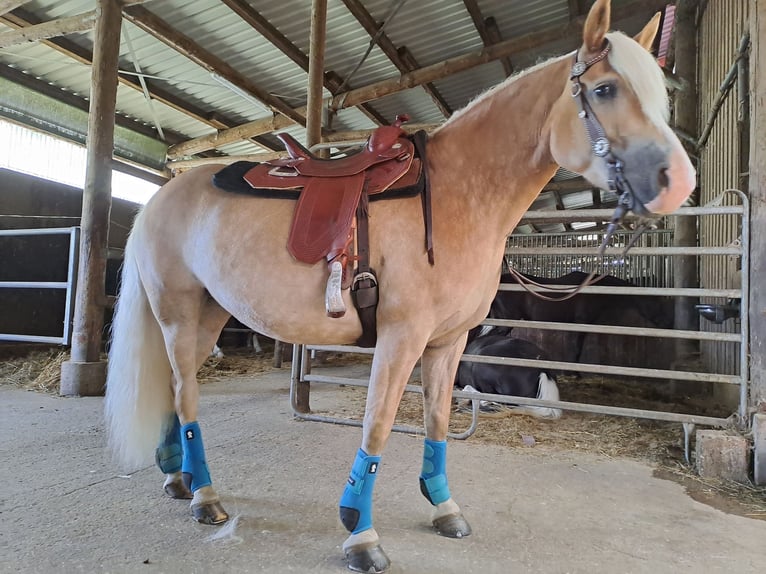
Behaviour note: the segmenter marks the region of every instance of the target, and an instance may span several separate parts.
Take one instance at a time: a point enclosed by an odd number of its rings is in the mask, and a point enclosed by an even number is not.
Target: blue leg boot
[[[420,487],[422,495],[435,507],[432,519],[432,523],[437,532],[445,537],[461,538],[471,534],[471,527],[464,518],[458,506],[451,498],[446,473],[446,441],[434,441],[426,438],[424,442],[424,452],[422,469],[420,477]]]
[[[360,572],[384,572],[390,565],[390,561],[379,544],[377,534],[372,527],[372,494],[381,456],[367,455],[364,450],[359,448],[345,488],[340,500],[340,519],[344,526],[352,534],[343,546],[349,569]]]
[[[174,499],[192,499],[192,494],[188,487],[184,484],[181,473],[183,454],[181,443],[181,427],[178,417],[175,413],[165,426],[162,439],[155,452],[155,461],[160,470],[167,475],[164,485],[165,492]]]
[[[182,465],[183,481],[193,494],[193,500],[191,506],[194,518],[199,522],[207,524],[219,524],[228,520],[228,515],[224,510],[211,486],[211,480],[206,461],[200,428],[198,422],[192,422],[181,427],[181,440],[183,448],[183,460]]]

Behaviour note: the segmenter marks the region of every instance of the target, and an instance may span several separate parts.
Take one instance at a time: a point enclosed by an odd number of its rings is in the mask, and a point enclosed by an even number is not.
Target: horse
[[[532,367],[528,367],[461,361],[458,368],[455,386],[464,390],[556,401],[559,400],[559,393],[554,374],[548,370]],[[541,360],[547,360],[546,354],[532,342],[492,332],[490,334],[482,335],[469,342],[466,347],[464,353],[478,355]],[[559,418],[562,413],[561,409],[537,406],[515,406],[514,410],[542,418]]]
[[[666,297],[627,295],[609,295],[586,293],[580,293],[570,298],[560,301],[543,299],[527,291],[514,291],[498,290],[490,306],[489,317],[497,319],[522,320],[553,322],[596,324],[606,318],[612,323],[626,317],[638,316],[652,326],[660,328],[672,328],[674,317],[673,299]],[[527,279],[543,285],[581,285],[590,274],[580,271],[575,271],[553,279],[524,274],[520,274]],[[632,283],[610,275],[596,277],[592,284],[598,286],[631,287]],[[575,362],[581,359],[586,333],[574,333],[573,353]],[[510,273],[502,273],[500,281],[500,285],[518,283],[517,275]],[[510,333],[512,328],[496,328],[494,333]],[[549,295],[556,298],[562,295],[554,293]]]
[[[668,125],[668,96],[661,69],[648,51],[658,28],[659,14],[634,38],[610,31],[610,0],[597,0],[587,16],[579,50],[529,68],[484,93],[429,135],[425,171],[430,187],[431,252],[424,241],[423,196],[410,196],[369,203],[369,262],[377,277],[376,338],[361,439],[339,505],[340,520],[349,534],[342,547],[350,570],[382,572],[391,566],[373,526],[372,495],[382,454],[411,371],[421,359],[425,436],[419,485],[432,510],[431,523],[440,535],[462,539],[472,530],[451,493],[446,472],[446,441],[454,379],[469,328],[485,319],[498,284],[506,238],[560,165],[583,176],[596,186],[619,189],[624,207],[645,216],[673,213],[693,191],[696,173],[680,142]],[[196,374],[230,315],[272,339],[299,344],[354,344],[364,331],[348,289],[340,295],[349,312],[330,317],[323,297],[327,288],[327,264],[298,262],[286,248],[295,201],[227,193],[213,185],[210,178],[224,166],[199,166],[172,179],[151,198],[134,222],[126,249],[107,375],[105,414],[111,448],[123,465],[137,467],[154,457],[165,477],[164,490],[174,498],[189,499],[193,518],[205,524],[220,524],[229,519],[211,480],[198,419],[199,389]]]

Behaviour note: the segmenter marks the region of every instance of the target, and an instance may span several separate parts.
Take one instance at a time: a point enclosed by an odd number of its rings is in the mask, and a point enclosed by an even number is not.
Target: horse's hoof
[[[181,478],[179,478],[166,481],[163,487],[166,494],[172,498],[177,499],[192,499],[193,495],[190,489],[185,484]]]
[[[380,545],[377,544],[358,547],[353,547],[346,550],[345,555],[348,562],[348,568],[353,571],[378,574],[386,571],[390,566],[390,561]]]
[[[472,529],[462,514],[452,514],[440,517],[433,520],[433,525],[436,531],[440,535],[452,538],[462,538],[468,536],[472,533]]]
[[[216,502],[197,504],[191,506],[193,518],[202,524],[215,525],[221,524],[227,521],[229,517],[228,513],[224,510],[220,502],[216,501]]]

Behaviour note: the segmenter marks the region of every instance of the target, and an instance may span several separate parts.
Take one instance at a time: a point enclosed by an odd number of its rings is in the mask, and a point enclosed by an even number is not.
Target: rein
[[[608,137],[586,97],[580,78],[590,67],[606,58],[611,48],[609,41],[605,39],[605,46],[601,52],[589,60],[580,62],[578,53],[575,54],[575,62],[570,70],[571,94],[578,107],[578,116],[582,120],[590,141],[591,148],[594,155],[605,159],[608,171],[607,179],[609,190],[618,195],[618,204],[609,223],[598,252],[598,257],[603,257],[606,249],[614,234],[627,212],[633,209],[635,202],[633,191],[623,171],[624,163],[613,153]],[[549,301],[564,301],[576,296],[584,287],[594,285],[608,274],[603,273],[597,277],[597,271],[592,271],[577,287],[544,285],[529,279],[516,270],[512,268],[506,256],[504,259],[510,273],[523,288],[536,297]],[[623,258],[646,228],[646,223],[640,223],[622,254]],[[567,293],[562,296],[548,296],[531,289],[529,285],[555,292]]]

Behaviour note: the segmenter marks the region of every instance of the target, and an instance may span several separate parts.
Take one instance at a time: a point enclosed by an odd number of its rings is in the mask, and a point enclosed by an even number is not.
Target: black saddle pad
[[[244,161],[238,161],[215,173],[212,178],[213,185],[223,191],[267,198],[286,199],[298,199],[301,190],[286,189],[282,190],[272,189],[256,189],[250,186],[244,179],[245,173],[258,164],[254,162]],[[423,190],[425,181],[424,169],[422,170],[419,179],[415,184],[398,188],[395,186],[383,192],[368,196],[370,201],[418,196]]]

